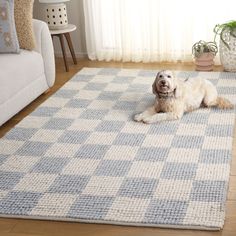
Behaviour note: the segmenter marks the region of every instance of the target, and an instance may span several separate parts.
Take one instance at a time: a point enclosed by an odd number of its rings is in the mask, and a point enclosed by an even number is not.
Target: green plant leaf
[[[201,40],[197,42],[192,46],[192,54],[193,54],[195,58],[200,56],[204,53],[209,53],[207,52],[214,54],[212,55],[216,55],[218,51],[218,48],[216,43],[211,41],[210,42],[206,42],[206,41]]]

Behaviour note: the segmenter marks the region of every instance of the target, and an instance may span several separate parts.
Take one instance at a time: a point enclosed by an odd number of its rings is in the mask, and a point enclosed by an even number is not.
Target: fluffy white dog
[[[134,120],[138,122],[151,123],[170,120],[180,119],[185,112],[189,112],[199,108],[202,106],[209,107],[217,107],[223,109],[232,109],[233,105],[226,99],[218,96],[217,90],[213,84],[209,81],[205,79],[197,78],[190,78],[185,80],[181,80],[175,77],[171,71],[163,70],[158,73],[154,82],[152,86],[153,92],[156,96],[155,100],[154,105],[143,112],[134,116]]]

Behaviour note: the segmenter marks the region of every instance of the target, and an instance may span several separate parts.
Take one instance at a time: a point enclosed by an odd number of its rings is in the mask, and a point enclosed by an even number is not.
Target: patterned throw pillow
[[[33,6],[34,0],[15,0],[15,7],[14,5],[15,11],[15,19],[16,29],[20,46],[20,48],[28,50],[33,50],[35,47],[35,41],[33,29],[33,23],[32,19],[33,17]]]
[[[17,36],[16,32],[14,16],[14,0],[0,0],[0,53],[19,53],[20,50]]]

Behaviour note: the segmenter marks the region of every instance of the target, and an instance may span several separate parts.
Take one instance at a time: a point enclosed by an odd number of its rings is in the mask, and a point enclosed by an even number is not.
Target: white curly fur
[[[209,81],[205,79],[199,78],[190,78],[184,81],[175,77],[173,73],[170,71],[163,70],[158,73],[155,80],[153,84],[153,92],[156,96],[155,100],[154,105],[143,112],[134,116],[134,120],[138,122],[152,123],[169,120],[173,120],[180,119],[185,112],[189,112],[199,108],[203,105],[204,106],[209,107],[213,106],[218,107],[222,109],[230,109],[234,107],[227,99],[219,97],[216,89],[214,85]]]

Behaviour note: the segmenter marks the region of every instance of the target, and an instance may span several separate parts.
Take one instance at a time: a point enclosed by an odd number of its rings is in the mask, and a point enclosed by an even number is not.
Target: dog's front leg
[[[146,110],[143,112],[139,114],[137,114],[134,116],[134,120],[138,122],[140,122],[144,120],[144,119],[154,115],[155,113],[156,115],[157,110],[156,112],[155,106],[151,106],[153,107],[150,107]]]
[[[151,116],[147,117],[143,119],[143,122],[149,124],[163,121],[167,121],[180,119],[183,115],[183,111],[178,111],[180,112],[175,112],[159,113],[155,114]]]

